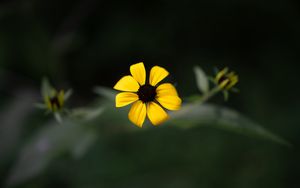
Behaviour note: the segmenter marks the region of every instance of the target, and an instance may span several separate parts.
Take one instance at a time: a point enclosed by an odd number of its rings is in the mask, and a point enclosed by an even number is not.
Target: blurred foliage
[[[84,108],[76,110],[63,120],[58,121],[59,124],[53,121],[44,125],[25,145],[21,150],[18,158],[12,169],[7,182],[8,185],[17,185],[35,177],[41,173],[53,163],[53,160],[65,154],[69,155],[74,159],[79,159],[85,155],[91,145],[105,135],[97,134],[105,129],[113,129],[105,136],[111,136],[124,132],[132,132],[132,130],[137,130],[126,118],[126,113],[120,113],[113,107],[115,92],[105,88],[98,87],[94,90],[106,98],[99,101],[92,105],[98,108],[86,110]],[[200,125],[204,126],[208,125],[219,128],[231,130],[240,133],[259,137],[272,140],[282,144],[288,144],[283,140],[265,130],[261,127],[244,118],[238,113],[228,109],[209,105],[204,105],[198,102],[184,105],[180,111],[171,114],[171,120],[166,124],[170,124],[169,128],[177,128],[188,129]],[[120,125],[126,127],[120,128]],[[109,126],[115,126],[113,128]]]
[[[300,105],[298,84],[300,29],[299,2],[290,0],[244,1],[198,1],[194,0],[182,1],[123,1],[119,2],[90,0],[84,1],[66,1],[9,0],[0,2],[0,187],[94,187],[222,187],[273,187],[299,187],[298,177],[300,153],[298,149],[300,132],[299,121]],[[221,127],[218,123],[226,121],[221,114],[228,113],[234,118],[237,112],[217,107],[221,115],[217,122],[211,123],[208,116],[197,117],[192,114],[204,110],[215,112],[215,106],[206,106],[191,113],[184,123],[198,122],[200,118],[206,118],[202,125],[182,130],[180,125],[171,120],[167,125],[156,128],[148,126],[141,130],[130,124],[127,118],[127,109],[115,110],[112,102],[94,95],[91,89],[96,85],[111,87],[131,64],[143,60],[148,67],[157,64],[167,68],[172,74],[171,81],[175,82],[180,93],[185,98],[199,92],[192,72],[194,65],[200,65],[205,70],[210,70],[215,66],[221,68],[227,66],[231,67],[239,73],[241,80],[239,84],[240,94],[230,98],[228,106],[242,112],[292,143],[294,148],[290,149],[263,140],[246,137],[210,127]],[[74,117],[61,126],[50,116],[45,116],[43,112],[34,109],[34,103],[42,101],[39,97],[40,80],[45,74],[60,88],[73,88],[75,92],[70,100],[69,107],[89,106],[89,109],[75,108]],[[223,105],[223,97],[219,96],[211,101]],[[234,120],[235,124],[225,124],[235,126],[240,122]],[[243,121],[253,123],[242,116]],[[268,138],[278,139],[272,135]]]

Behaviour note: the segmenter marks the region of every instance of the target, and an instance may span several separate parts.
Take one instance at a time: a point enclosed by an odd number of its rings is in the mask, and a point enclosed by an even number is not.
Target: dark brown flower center
[[[55,106],[59,109],[61,108],[61,105],[60,104],[57,96],[53,97],[50,99],[50,101],[52,107]]]
[[[222,82],[223,82],[227,80],[228,80],[228,81],[224,87],[228,86],[231,82],[231,80],[225,75],[221,77],[218,81],[219,86]]]
[[[138,91],[137,93],[139,97],[139,99],[145,103],[147,102],[154,101],[155,98],[157,93],[156,94],[156,89],[155,87],[150,85],[151,84],[146,84],[142,86],[141,86]]]

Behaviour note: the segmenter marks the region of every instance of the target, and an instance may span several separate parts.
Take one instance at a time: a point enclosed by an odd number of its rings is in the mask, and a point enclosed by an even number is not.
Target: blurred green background
[[[161,187],[165,188],[190,187],[266,188],[299,187],[300,154],[298,149],[300,130],[299,72],[300,68],[300,2],[293,0],[242,1],[238,0],[226,1],[221,0],[205,1],[190,0],[182,1],[177,0],[113,1],[81,0],[66,1],[9,0],[0,2],[0,187],[81,187]],[[94,86],[103,86],[112,87],[120,77],[128,73],[130,64],[143,61],[148,68],[154,65],[163,66],[171,72],[171,79],[176,85],[181,96],[185,98],[198,92],[193,72],[193,66],[199,65],[211,75],[214,67],[222,68],[226,65],[240,74],[240,93],[231,95],[228,103],[223,102],[221,95],[210,101],[236,109],[293,144],[294,148],[287,148],[273,143],[220,130],[201,126],[192,129],[184,130],[163,126],[145,131],[138,129],[132,132],[115,131],[114,125],[106,124],[92,125],[106,128],[95,129],[98,136],[96,141],[81,157],[74,157],[68,152],[60,152],[53,154],[54,160],[44,162],[46,167],[35,176],[22,181],[15,181],[11,179],[14,167],[25,145],[30,142],[36,133],[52,121],[52,116],[44,116],[43,112],[34,108],[33,104],[42,100],[39,93],[41,78],[46,75],[57,88],[73,88],[74,93],[68,105],[75,107],[89,105],[98,97],[92,90]],[[124,126],[133,126],[124,116]],[[62,133],[68,136],[68,132],[62,127]]]

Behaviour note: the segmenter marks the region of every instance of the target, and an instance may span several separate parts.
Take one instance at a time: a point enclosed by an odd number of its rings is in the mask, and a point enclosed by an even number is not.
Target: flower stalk
[[[220,92],[221,92],[221,90],[219,86],[214,87],[212,90],[211,90],[204,94],[197,102],[202,104],[203,103],[207,102],[209,99],[213,97]]]

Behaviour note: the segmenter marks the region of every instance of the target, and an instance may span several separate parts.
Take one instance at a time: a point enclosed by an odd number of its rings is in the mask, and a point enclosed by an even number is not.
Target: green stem
[[[218,87],[220,86],[217,86],[211,90],[207,93],[203,95],[201,99],[200,98],[199,103],[204,103],[210,99],[210,98],[214,96],[219,92],[222,90]]]

